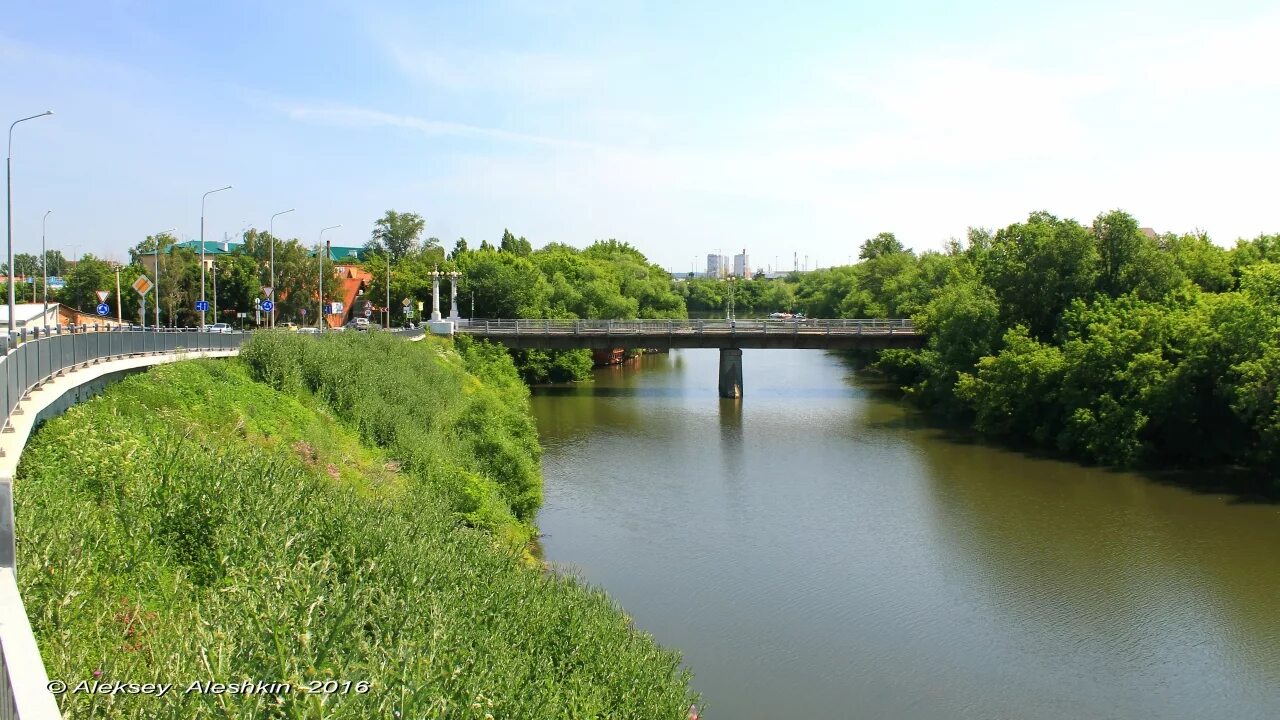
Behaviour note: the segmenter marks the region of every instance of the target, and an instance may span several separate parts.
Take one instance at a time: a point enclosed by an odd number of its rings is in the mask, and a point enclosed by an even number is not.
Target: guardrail
[[[185,351],[226,350],[238,348],[248,334],[243,332],[219,333],[200,331],[194,328],[174,328],[158,330],[103,329],[97,330],[90,326],[66,326],[41,329],[0,336],[0,372],[5,413],[3,428],[7,429],[20,401],[31,391],[68,369],[89,364],[104,359],[133,355]]]
[[[251,334],[244,331],[212,332],[191,328],[146,329],[125,327],[79,326],[39,328],[12,334],[0,333],[0,385],[5,416],[1,432],[13,432],[12,417],[24,413],[19,404],[29,393],[67,371],[101,361],[163,353],[237,350]],[[61,718],[56,701],[46,687],[48,680],[16,583],[15,531],[10,481],[0,482],[0,720],[55,720]],[[422,329],[394,329],[389,332],[411,338],[424,334]]]
[[[191,327],[143,331],[139,328],[102,328],[91,326],[56,326],[0,335],[0,387],[5,416],[0,432],[13,432],[13,417],[22,414],[21,401],[29,398],[29,393],[68,371],[102,361],[138,356],[189,351],[193,352],[238,349],[248,335],[243,332],[203,332]],[[46,687],[48,679],[16,585],[16,556],[11,477],[0,482],[0,720],[50,720],[61,718],[56,701]]]
[[[455,332],[482,335],[516,335],[529,334],[552,335],[648,335],[753,334],[773,335],[792,334],[848,335],[895,334],[915,334],[915,329],[910,319],[863,319],[715,320],[629,320],[473,319],[457,328]]]

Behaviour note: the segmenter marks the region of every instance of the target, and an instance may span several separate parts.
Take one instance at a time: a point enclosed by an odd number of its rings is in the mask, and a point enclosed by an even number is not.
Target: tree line
[[[1262,235],[1222,249],[1204,233],[1146,234],[1130,214],[1114,211],[1100,214],[1088,225],[1041,211],[998,231],[971,229],[965,242],[951,241],[942,252],[912,253],[887,232],[862,244],[859,264],[804,274],[790,282],[797,306],[817,317],[910,317],[929,338],[922,351],[887,350],[874,363],[921,405],[1003,441],[1048,449],[1072,458],[1121,467],[1152,463],[1248,466],[1275,483],[1280,472],[1280,235]]]

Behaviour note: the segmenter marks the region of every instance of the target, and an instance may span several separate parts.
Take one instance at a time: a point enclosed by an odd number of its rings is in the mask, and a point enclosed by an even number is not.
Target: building
[[[14,307],[15,328],[19,330],[26,328],[47,327],[59,324],[59,303],[49,302],[47,314],[45,303],[39,303],[17,303]],[[9,319],[8,304],[0,304],[0,325],[7,326]]]
[[[716,254],[708,254],[706,276],[709,277],[720,277],[729,274],[730,269],[728,256]]]
[[[733,259],[733,275],[739,277],[750,277],[751,273],[751,269],[749,263],[749,258],[745,247],[741,254],[735,255]]]
[[[218,257],[237,252],[243,247],[243,243],[205,240],[204,245],[204,252],[206,269],[210,269]],[[329,260],[335,263],[358,263],[365,259],[366,253],[364,247],[338,246],[329,246]],[[164,254],[172,254],[174,248],[189,249],[199,257],[202,245],[197,239],[168,245],[164,250]],[[148,255],[142,255],[140,260],[153,279],[156,271],[155,253]],[[312,250],[307,254],[311,257],[316,257],[316,251]]]

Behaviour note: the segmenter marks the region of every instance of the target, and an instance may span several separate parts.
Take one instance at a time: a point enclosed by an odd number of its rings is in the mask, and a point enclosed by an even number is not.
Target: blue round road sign
[[[110,311],[110,307],[105,303],[101,303],[96,306],[96,311],[99,316],[104,316],[108,315]]]
[[[273,309],[274,305],[272,301],[268,300],[264,300],[261,304],[262,311],[269,312]]]

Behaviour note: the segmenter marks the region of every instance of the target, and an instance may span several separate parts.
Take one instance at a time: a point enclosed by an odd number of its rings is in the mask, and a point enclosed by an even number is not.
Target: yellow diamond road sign
[[[153,286],[153,283],[144,275],[140,275],[132,284],[133,289],[141,295],[147,294]]]

